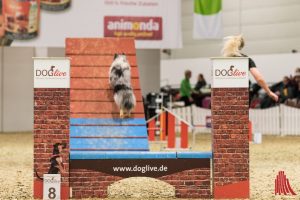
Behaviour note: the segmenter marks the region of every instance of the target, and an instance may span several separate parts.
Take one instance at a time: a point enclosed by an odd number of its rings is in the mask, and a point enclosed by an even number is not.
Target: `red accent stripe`
[[[68,55],[66,56],[70,58],[71,66],[77,65],[75,66],[93,66],[106,65],[110,66],[114,58],[114,56],[112,55]],[[131,66],[132,65],[137,65],[136,56],[134,55],[127,55],[127,59]]]
[[[117,105],[113,102],[70,102],[70,107],[71,113],[91,113],[95,114],[108,113],[118,113],[121,111],[120,110]],[[135,107],[132,112],[133,113],[144,113],[144,107],[143,102],[137,102]]]
[[[66,40],[65,51],[67,55],[80,54],[109,54],[113,55],[116,53],[135,54],[135,47],[134,40],[131,38],[101,38],[103,39],[95,38],[67,38]]]
[[[292,195],[296,195],[296,194],[291,187],[289,181],[289,179],[287,179],[287,187],[289,191]]]
[[[214,188],[214,198],[217,199],[235,199],[233,198],[245,199],[250,197],[250,187],[249,180],[245,180],[247,181],[243,181],[226,185],[220,186],[215,185]]]
[[[182,122],[181,123],[181,148],[188,148],[188,125],[186,123]]]
[[[289,193],[286,183],[286,174],[285,176],[283,171],[282,175],[283,177],[283,181],[285,194],[288,194]]]
[[[98,68],[100,67],[72,67],[71,70],[71,78],[81,78],[79,77],[86,78],[92,78],[96,77],[101,78],[106,78],[108,81],[109,75],[110,66],[106,66],[108,67],[104,67],[101,69]],[[130,69],[131,74],[131,78],[138,78],[139,76],[138,68],[136,67],[132,67],[131,65],[131,71]]]
[[[275,183],[275,188],[274,193],[276,196],[277,192],[277,177],[274,181]]]
[[[167,114],[168,118],[168,148],[175,148],[175,137],[176,139],[175,132],[175,116],[170,113]]]
[[[285,186],[285,180],[284,173],[285,172],[281,171],[281,179],[282,189],[285,196],[287,194]]]
[[[73,101],[107,101],[114,102],[114,98],[113,97],[114,95],[113,90],[93,90],[95,89],[87,90],[72,90],[74,89],[70,90],[70,100]],[[133,91],[137,101],[140,102],[142,102],[143,101],[141,91],[139,90],[135,90]]]
[[[149,141],[154,141],[155,139],[155,130],[157,130],[157,128],[155,128],[155,121],[156,123],[155,119],[152,119],[148,124],[148,129]]]
[[[283,193],[281,181],[281,174],[279,171],[278,176],[278,186],[279,190],[279,194],[280,196],[282,192]]]

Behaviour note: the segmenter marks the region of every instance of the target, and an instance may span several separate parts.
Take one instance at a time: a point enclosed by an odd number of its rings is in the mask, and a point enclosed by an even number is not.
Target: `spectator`
[[[293,89],[290,84],[290,79],[286,76],[285,76],[279,87],[279,91],[275,92],[279,95],[280,95],[280,103],[284,103],[288,98],[292,98],[294,97],[294,93]]]
[[[294,107],[300,108],[300,68],[297,68],[296,73],[292,81],[293,81],[293,85],[295,89],[294,98],[291,99],[287,99],[285,102],[286,105]]]
[[[191,84],[190,83],[190,79],[192,75],[192,72],[190,70],[186,70],[185,73],[185,78],[181,81],[180,88],[180,100],[185,102],[185,106],[188,106],[192,104],[193,100],[191,96],[192,90]]]
[[[206,81],[203,75],[204,74],[199,74],[198,76],[198,80],[194,89],[194,90],[198,92],[202,87],[206,86]]]
[[[204,106],[202,104],[203,99],[207,96],[208,96],[207,94],[203,94],[201,91],[201,87],[202,89],[206,84],[206,82],[204,78],[203,74],[199,74],[198,77],[198,79],[196,85],[192,94],[192,97],[194,101],[193,101],[196,106],[200,107]]]

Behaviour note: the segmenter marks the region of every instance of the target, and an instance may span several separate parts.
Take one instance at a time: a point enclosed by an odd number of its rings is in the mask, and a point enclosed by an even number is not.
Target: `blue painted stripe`
[[[71,125],[75,124],[78,125],[146,125],[146,120],[143,118],[139,118],[121,119],[113,119],[95,118],[71,118],[70,121]]]
[[[92,136],[103,137],[107,137],[112,136],[110,137],[120,136],[127,137],[142,136],[147,137],[147,130],[146,126],[111,126],[109,127],[105,126],[71,126],[70,129],[70,135],[71,137],[78,136]]]
[[[177,158],[208,158],[212,159],[212,152],[177,152]]]
[[[70,148],[73,149],[134,149],[149,149],[148,144],[148,139],[144,138],[130,138],[132,139],[124,138],[71,138],[70,141]]]
[[[125,151],[121,152],[120,151],[112,152],[103,152],[87,151],[89,152],[81,151],[71,151],[70,154],[70,159],[77,160],[81,160],[90,159],[94,160],[99,159],[176,159],[176,152],[129,152]]]

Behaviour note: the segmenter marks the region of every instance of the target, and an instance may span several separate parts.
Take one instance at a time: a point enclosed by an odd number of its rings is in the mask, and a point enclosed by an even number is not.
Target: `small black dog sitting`
[[[60,174],[65,172],[65,171],[62,158],[61,153],[66,147],[66,143],[57,143],[53,145],[53,153],[51,158],[50,159],[50,167],[48,173],[49,174]],[[37,177],[42,180],[44,178],[41,178],[38,174],[36,170],[35,172]]]

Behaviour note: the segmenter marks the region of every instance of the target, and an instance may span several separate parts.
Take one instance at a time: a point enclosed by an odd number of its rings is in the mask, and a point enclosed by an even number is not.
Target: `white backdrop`
[[[194,59],[183,59],[161,60],[161,86],[168,84],[178,86],[183,77],[184,71],[189,68],[193,73],[191,81],[192,84],[195,84],[197,80],[197,74],[202,73],[209,84],[211,83],[211,64],[209,58],[198,58]],[[255,55],[251,56],[255,62],[259,70],[263,75],[266,81],[270,83],[278,82],[282,80],[283,76],[287,76],[294,75],[295,69],[300,66],[300,53],[296,54],[279,54],[259,55]],[[250,80],[254,81],[253,77],[250,74]]]
[[[181,0],[98,0],[72,0],[71,8],[61,12],[50,12],[41,10],[40,32],[38,38],[26,41],[14,41],[12,46],[64,47],[66,37],[103,37],[103,20],[104,16],[141,16],[162,17],[163,29],[163,35],[162,40],[143,41],[139,40],[136,41],[136,48],[154,48],[158,49],[163,48],[181,48],[182,44],[181,33]],[[140,2],[147,3],[154,6],[139,5]],[[115,4],[110,5],[110,1]]]

